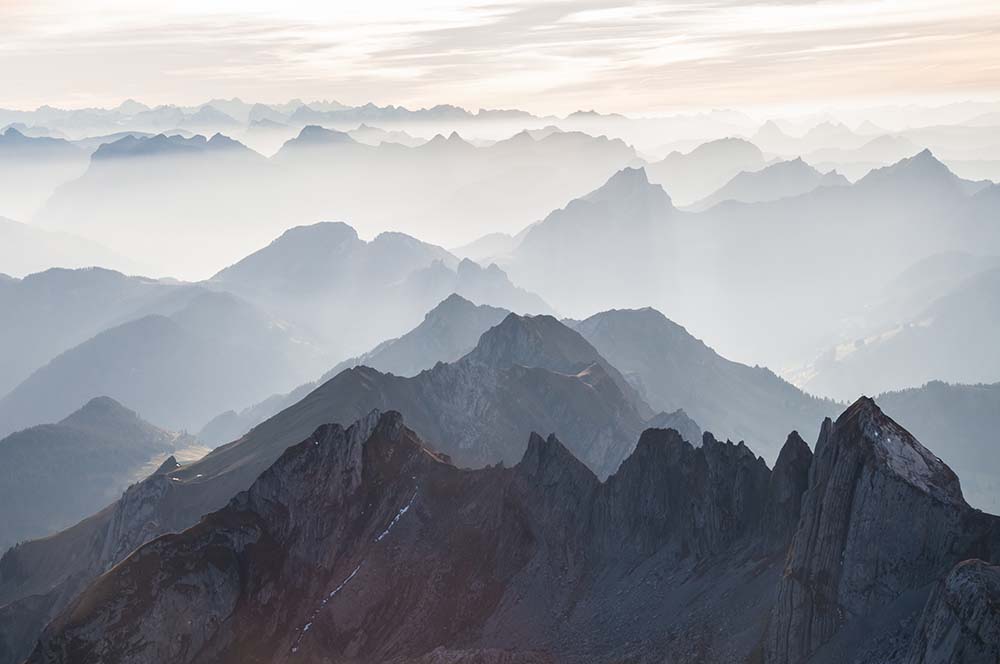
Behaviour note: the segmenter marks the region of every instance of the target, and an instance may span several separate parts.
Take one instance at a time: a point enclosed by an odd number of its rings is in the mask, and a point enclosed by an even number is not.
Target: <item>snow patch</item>
[[[312,612],[307,623],[302,627],[291,648],[290,652],[293,654],[297,653],[302,640],[305,634],[309,631],[317,617],[321,609],[353,579],[361,568],[360,562],[357,567],[332,591],[328,594]]]
[[[387,536],[403,515],[410,509],[417,495],[416,490],[408,503],[400,509],[393,519],[382,533],[376,537],[375,542],[378,542]]]

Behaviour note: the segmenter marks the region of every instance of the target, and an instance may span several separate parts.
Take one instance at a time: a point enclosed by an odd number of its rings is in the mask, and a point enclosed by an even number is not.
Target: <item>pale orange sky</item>
[[[414,107],[453,102],[470,108],[518,107],[541,113],[563,113],[581,108],[636,113],[712,108],[1000,98],[1000,3],[995,0],[851,0],[750,2],[745,0],[683,0],[676,2],[433,0],[271,2],[220,0],[0,0],[0,108],[32,108],[41,104],[75,107],[115,105],[129,96],[148,103],[196,104],[217,96],[276,102],[295,98],[403,104]]]

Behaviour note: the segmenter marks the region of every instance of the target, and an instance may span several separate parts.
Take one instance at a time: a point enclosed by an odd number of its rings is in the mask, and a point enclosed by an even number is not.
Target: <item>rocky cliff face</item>
[[[148,478],[129,487],[115,504],[53,537],[26,543],[8,550],[0,560],[0,661],[21,662],[28,654],[42,628],[94,579],[108,570],[140,545],[165,532],[185,527],[161,509],[166,497],[176,489],[177,480],[170,475],[180,466],[172,455]]]
[[[984,546],[982,539],[991,527],[963,501],[958,479],[951,470],[896,423],[882,413],[871,399],[862,398],[833,422],[825,421],[818,441],[800,517],[774,607],[766,642],[767,661],[794,663],[807,661],[844,627],[865,620],[909,592],[920,589],[942,576],[953,564]],[[843,659],[852,646],[841,642],[831,646]]]
[[[554,437],[532,436],[520,464],[465,472],[425,447],[397,413],[374,413],[347,429],[328,424],[288,451],[246,491],[190,529],[149,542],[96,581],[49,626],[29,662],[241,662],[350,661],[526,663],[628,659],[686,661],[750,649],[763,627],[759,612],[725,608],[735,595],[775,579],[778,567],[760,559],[758,534],[770,498],[771,472],[744,447],[709,438],[695,449],[670,430],[647,430],[632,457],[604,484]],[[749,633],[743,641],[697,631],[704,616],[716,616],[716,625]],[[678,602],[686,603],[696,615],[652,608]]]
[[[784,550],[797,528],[800,515],[802,497],[809,486],[809,474],[813,459],[813,452],[797,432],[793,431],[788,436],[780,452],[769,481],[768,496],[762,523],[762,532],[769,546],[776,550]]]
[[[907,664],[962,664],[1000,662],[1000,567],[977,560],[969,560],[958,565],[937,585],[924,610],[907,659]]]
[[[709,434],[694,448],[672,430],[648,429],[615,473],[603,482],[556,437],[531,435],[520,462],[465,471],[426,446],[397,413],[371,413],[349,428],[324,424],[281,455],[245,492],[183,532],[155,538],[112,567],[66,569],[63,585],[15,605],[53,619],[28,661],[36,663],[241,662],[473,662],[511,664],[546,662],[713,662],[902,664],[987,661],[996,643],[996,571],[987,563],[955,564],[970,557],[1000,560],[1000,519],[967,508],[953,472],[864,398],[824,427],[814,455],[796,434],[789,435],[773,472],[744,445],[718,441]],[[120,552],[111,541],[156,519],[146,500],[173,507],[194,497],[185,469],[169,470],[132,489],[115,514],[99,518],[87,546]],[[40,578],[28,569],[52,563],[25,550],[6,555],[0,566],[4,578]],[[23,639],[32,631],[9,605],[0,612],[6,638]]]

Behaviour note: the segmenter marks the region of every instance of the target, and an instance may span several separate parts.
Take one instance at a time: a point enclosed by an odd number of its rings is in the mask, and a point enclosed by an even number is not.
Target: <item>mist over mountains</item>
[[[389,662],[396,664],[728,663],[751,664],[973,664],[1000,661],[1000,345],[1000,114],[991,102],[778,116],[731,110],[643,117],[583,110],[556,116],[518,110],[312,102],[256,103],[233,98],[184,107],[126,101],[115,108],[0,110],[0,623],[0,663],[141,664],[175,662]]]

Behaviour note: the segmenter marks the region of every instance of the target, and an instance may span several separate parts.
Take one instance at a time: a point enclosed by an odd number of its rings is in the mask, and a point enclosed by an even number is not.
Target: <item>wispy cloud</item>
[[[277,100],[297,96],[426,105],[446,101],[474,107],[513,106],[560,112],[583,106],[640,112],[682,107],[737,106],[899,97],[1000,95],[1000,6],[991,0],[875,0],[839,0],[750,2],[743,0],[688,0],[675,3],[607,0],[483,2],[448,0],[425,2],[292,2],[276,8],[273,3],[232,1],[156,3],[144,1],[7,0],[0,3],[0,23],[5,25],[0,51],[0,105],[24,106],[45,102],[111,102],[130,95],[152,101],[189,103],[220,95]]]

